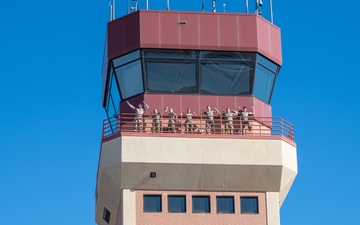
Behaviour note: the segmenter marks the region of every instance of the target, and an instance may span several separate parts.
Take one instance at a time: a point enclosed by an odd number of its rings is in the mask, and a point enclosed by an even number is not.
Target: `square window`
[[[162,211],[161,196],[162,195],[144,195],[143,198],[144,202],[143,203],[144,208],[144,212],[160,212]]]
[[[103,218],[108,224],[110,220],[110,215],[111,215],[110,211],[104,207],[103,216]]]
[[[187,212],[186,211],[186,196],[182,196],[170,195],[172,196],[168,196],[168,212],[179,213]]]
[[[194,196],[192,197],[193,213],[210,213],[210,196]]]
[[[217,205],[217,213],[234,213],[234,197],[230,196],[218,196],[216,197]]]
[[[259,213],[258,206],[258,197],[240,197],[241,211],[242,214],[257,214]]]

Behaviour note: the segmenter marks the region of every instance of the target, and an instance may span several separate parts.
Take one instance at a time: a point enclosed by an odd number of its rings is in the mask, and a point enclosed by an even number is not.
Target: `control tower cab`
[[[297,160],[293,124],[279,117],[273,117],[270,103],[282,62],[280,29],[260,15],[260,3],[256,0],[257,9],[255,13],[239,13],[198,12],[139,10],[137,3],[135,11],[108,23],[103,64],[103,104],[107,117],[104,121],[96,188],[96,222],[100,225],[125,225],[220,224],[233,225],[237,224],[280,225],[279,210],[297,174]]]

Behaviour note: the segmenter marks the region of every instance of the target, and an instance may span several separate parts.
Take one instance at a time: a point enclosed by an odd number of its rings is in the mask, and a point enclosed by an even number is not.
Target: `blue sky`
[[[36,225],[94,224],[94,194],[102,124],[105,114],[101,106],[101,69],[106,26],[109,16],[108,0],[72,1],[67,0],[57,1],[19,1],[1,0],[0,5],[0,206],[0,224],[9,225],[21,224]],[[274,22],[282,31],[283,64],[272,99],[273,115],[282,117],[295,125],[295,139],[297,143],[299,174],[281,209],[281,225],[358,224],[360,220],[358,211],[359,193],[360,150],[357,144],[360,131],[360,121],[358,115],[360,111],[358,57],[360,36],[357,12],[360,2],[356,1],[341,5],[339,1],[310,0],[296,1],[273,0]],[[171,10],[201,9],[201,1],[188,0],[171,0]],[[217,0],[217,11],[223,11],[222,4],[226,2],[226,12],[245,10],[245,1]],[[126,12],[126,0],[116,1],[117,17]],[[149,0],[150,8],[165,9],[166,1]],[[211,0],[206,0],[206,11],[210,10]],[[145,8],[143,0],[140,7]]]

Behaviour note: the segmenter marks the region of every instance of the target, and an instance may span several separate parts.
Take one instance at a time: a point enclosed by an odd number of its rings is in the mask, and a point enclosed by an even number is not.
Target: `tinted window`
[[[193,209],[193,213],[209,213],[210,211],[210,197],[208,196],[193,196],[192,199]]]
[[[184,196],[168,196],[168,212],[186,212],[186,197]]]
[[[109,210],[104,207],[103,215],[103,219],[108,223],[110,222],[110,218],[111,214]]]
[[[241,209],[241,213],[244,214],[257,214],[258,212],[258,198],[256,197],[241,197],[240,199]]]
[[[125,55],[113,60],[113,64],[115,68],[116,68],[123,65],[140,58],[140,52],[139,50],[134,52],[133,52],[126,55]]]
[[[279,66],[276,64],[265,58],[259,54],[258,53],[258,57],[257,59],[259,64],[260,64],[272,71],[272,72],[277,73],[278,71]]]
[[[203,94],[210,94],[233,95],[250,95],[252,91],[253,81],[253,77],[254,67],[249,63],[232,62],[216,61],[209,61],[207,62],[201,63],[201,70],[200,92]]]
[[[269,103],[275,78],[275,74],[269,70],[258,64],[256,68],[255,82],[254,91],[254,96],[263,101],[267,103]]]
[[[218,196],[217,198],[216,196],[217,206],[216,204],[217,209],[217,213],[234,213],[234,199],[235,198],[231,197]]]
[[[112,99],[117,110],[117,101],[129,98],[142,93],[175,93],[211,95],[253,96],[267,103],[271,101],[271,96],[275,80],[280,67],[276,64],[258,53],[248,52],[213,51],[180,50],[152,49],[142,49],[128,54],[113,60],[112,63],[115,69],[115,76],[117,79],[120,91],[120,97],[112,93]],[[115,93],[116,88],[112,88]],[[109,107],[108,111],[113,110]],[[141,61],[139,57],[143,57]]]
[[[140,60],[138,60],[120,67],[115,70],[117,79],[120,86],[120,89],[123,100],[124,99],[128,98],[141,93],[143,92],[143,83],[141,65]]]
[[[154,92],[182,93],[193,93],[197,91],[196,70],[196,66],[195,62],[187,61],[146,61],[147,81],[147,91]]]
[[[109,117],[111,117],[118,114],[119,110],[120,99],[118,86],[116,82],[116,80],[113,75],[113,73],[111,74],[110,85],[110,90],[111,100],[112,102],[107,104],[112,104],[112,106],[114,109],[114,110],[113,114],[110,114]]]
[[[144,200],[143,204],[144,208],[144,212],[161,212],[162,210],[161,199],[161,195],[144,195]]]

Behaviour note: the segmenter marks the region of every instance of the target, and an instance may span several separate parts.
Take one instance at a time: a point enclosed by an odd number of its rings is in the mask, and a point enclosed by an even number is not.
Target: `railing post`
[[[261,137],[262,135],[262,117],[259,117],[259,131]]]
[[[117,124],[118,122],[117,126],[119,131],[119,134],[122,130],[121,123],[122,119],[122,115],[120,113],[117,117]]]
[[[103,121],[103,125],[102,134],[102,138],[104,138],[104,133],[105,125],[105,121]]]
[[[224,123],[223,124],[221,113],[219,116],[219,120],[220,134],[226,134],[225,129],[226,128],[222,129],[224,128],[222,127]]]

